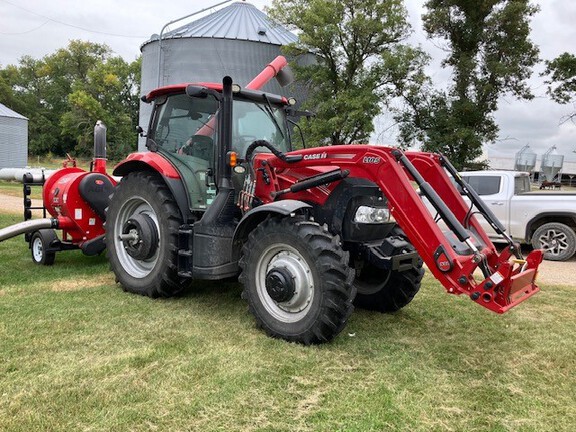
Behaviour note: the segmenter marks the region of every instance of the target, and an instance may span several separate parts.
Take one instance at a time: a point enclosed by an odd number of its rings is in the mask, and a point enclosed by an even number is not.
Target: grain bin
[[[297,37],[286,29],[268,18],[265,14],[249,3],[243,2],[236,2],[211,14],[162,35],[154,35],[142,45],[142,94],[146,94],[155,87],[185,82],[219,82],[225,74],[231,76],[236,84],[245,85],[266,65],[281,53],[281,46],[298,41]],[[301,100],[302,93],[293,88],[283,89],[275,82],[270,81],[262,90],[269,92],[294,95]],[[148,104],[140,104],[140,125],[146,129],[151,109]],[[139,151],[144,150],[144,139],[139,141]]]
[[[12,110],[0,103],[0,168],[22,168],[27,165],[28,147],[28,119]]]
[[[542,157],[540,174],[539,179],[541,181],[559,181],[561,177],[560,173],[562,169],[564,160],[564,156],[560,154],[556,151],[556,146],[552,146]]]
[[[530,150],[530,145],[525,145],[521,150],[516,153],[515,160],[515,170],[525,172],[532,173],[536,165],[537,157],[536,153]]]

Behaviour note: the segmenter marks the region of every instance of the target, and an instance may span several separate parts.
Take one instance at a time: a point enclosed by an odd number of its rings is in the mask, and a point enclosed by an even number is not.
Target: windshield
[[[242,159],[248,147],[254,140],[265,140],[271,143],[274,147],[283,152],[289,151],[289,138],[287,130],[285,112],[282,107],[266,104],[265,102],[259,103],[252,101],[235,100],[233,110],[233,150],[237,152]],[[268,151],[264,147],[255,151]]]

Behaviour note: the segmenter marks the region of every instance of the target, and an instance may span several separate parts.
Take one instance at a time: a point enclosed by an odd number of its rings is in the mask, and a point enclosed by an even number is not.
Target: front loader
[[[498,221],[441,155],[365,145],[335,146],[293,150],[288,115],[293,109],[291,100],[256,89],[284,68],[285,60],[279,57],[245,89],[225,77],[222,83],[181,84],[156,89],[143,98],[154,105],[147,136],[148,152],[133,154],[115,168],[114,175],[124,176],[111,197],[106,218],[106,244],[112,270],[124,290],[152,297],[176,295],[196,280],[220,280],[237,276],[244,286],[242,295],[260,327],[271,336],[305,344],[328,342],[343,329],[355,305],[383,312],[393,312],[406,306],[419,291],[425,264],[450,294],[465,294],[478,304],[501,314],[539,291],[534,279],[543,254],[537,249],[524,258]],[[470,211],[447,173],[452,175],[472,201],[508,241],[508,247],[499,253]],[[426,196],[450,230],[443,233],[421,199]]]

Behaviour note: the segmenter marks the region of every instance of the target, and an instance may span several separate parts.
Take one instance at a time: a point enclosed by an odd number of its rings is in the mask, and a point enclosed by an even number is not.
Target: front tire
[[[544,259],[555,261],[564,261],[569,259],[576,253],[576,232],[570,227],[561,223],[547,223],[539,227],[534,233],[532,237],[532,246],[536,249],[544,249]]]
[[[400,310],[411,302],[420,289],[423,276],[425,272],[422,259],[418,259],[417,263],[407,270],[401,271],[380,268],[373,264],[365,262],[357,271],[354,283],[357,293],[354,303],[356,307],[386,313],[391,313]],[[414,253],[415,249],[408,241],[404,233],[396,227],[392,234],[405,244],[402,248],[406,252]]]
[[[182,222],[179,210],[170,191],[158,174],[150,172],[133,172],[124,177],[112,194],[107,212],[106,231],[106,243],[111,270],[115,273],[116,279],[126,291],[151,297],[169,297],[180,293],[185,287],[185,279],[178,276],[177,266],[178,240],[178,230]]]
[[[243,256],[240,262],[241,272],[240,279],[244,286],[242,296],[248,303],[249,310],[254,316],[258,325],[270,336],[308,345],[330,341],[343,329],[353,309],[352,301],[355,294],[352,285],[353,272],[348,266],[348,253],[343,251],[339,243],[339,238],[329,234],[326,228],[303,217],[268,218],[253,230],[242,250]]]
[[[51,245],[57,238],[55,231],[50,229],[42,229],[33,233],[30,240],[30,246],[32,259],[35,264],[50,266],[55,262],[55,252],[50,252],[49,250]]]

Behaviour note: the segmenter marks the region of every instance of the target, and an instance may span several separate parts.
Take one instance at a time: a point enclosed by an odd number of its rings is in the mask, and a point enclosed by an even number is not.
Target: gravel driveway
[[[572,279],[576,272],[576,255],[569,260],[564,262],[544,261],[540,268],[538,278],[540,285],[561,285],[576,286],[576,282]],[[22,215],[23,207],[22,198],[10,196],[4,194],[0,194],[0,211],[5,212]],[[38,206],[42,205],[41,200],[33,200],[33,205]],[[42,217],[40,210],[35,212],[35,217]]]

